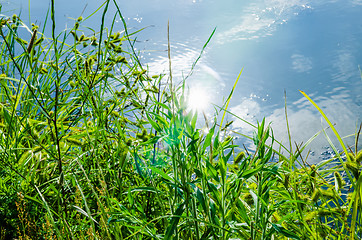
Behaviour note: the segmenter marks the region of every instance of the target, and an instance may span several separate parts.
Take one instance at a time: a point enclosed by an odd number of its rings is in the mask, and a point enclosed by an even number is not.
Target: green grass
[[[216,107],[213,119],[208,119],[207,132],[197,126],[197,113],[187,112],[185,82],[179,88],[171,81],[172,76],[150,76],[147,67],[141,64],[133,47],[135,32],[130,32],[123,20],[125,31],[115,32],[112,24],[106,28],[104,21],[109,4],[115,4],[118,10],[114,18],[123,18],[115,1],[105,1],[99,11],[103,11],[100,29],[90,29],[85,27],[87,17],[75,19],[74,26],[59,33],[55,33],[54,0],[50,13],[41,30],[38,26],[27,27],[16,15],[1,20],[0,51],[0,239],[359,239],[362,233],[360,210],[362,201],[360,165],[362,153],[357,147],[360,130],[355,135],[355,148],[345,146],[339,137],[344,152],[339,154],[335,146],[336,157],[310,166],[305,151],[309,143],[292,147],[292,138],[289,146],[273,147],[278,143],[270,126],[263,119],[255,126],[254,136],[244,136],[252,139],[256,150],[250,151],[234,144],[234,139],[226,134],[229,123],[222,123],[230,101],[237,79],[224,106]],[[330,125],[334,129],[320,108],[305,94]],[[52,37],[43,34],[47,25],[52,28]],[[208,45],[204,44],[199,56]]]

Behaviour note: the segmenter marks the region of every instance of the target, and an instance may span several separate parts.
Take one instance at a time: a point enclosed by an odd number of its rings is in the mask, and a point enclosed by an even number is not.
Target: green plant
[[[359,130],[356,135],[355,150],[348,149],[320,108],[305,94],[322,114],[339,139],[345,154],[339,154],[335,146],[336,157],[314,165],[308,164],[308,155],[303,152],[317,135],[323,132],[330,141],[324,129],[304,144],[293,147],[290,133],[288,147],[282,145],[274,136],[270,126],[264,119],[256,125],[246,122],[255,129],[254,136],[240,135],[253,141],[255,148],[248,149],[235,145],[233,137],[226,134],[232,122],[224,124],[226,113],[243,120],[228,110],[228,105],[240,77],[240,73],[224,105],[215,108],[214,117],[205,120],[205,127],[198,127],[198,113],[187,109],[186,78],[178,85],[172,82],[171,59],[168,83],[163,75],[149,76],[148,70],[140,62],[134,48],[134,33],[129,31],[116,1],[105,1],[97,11],[103,11],[100,31],[83,27],[89,17],[75,19],[73,27],[59,33],[55,31],[55,15],[54,0],[51,0],[50,19],[47,18],[42,29],[38,26],[27,27],[16,15],[1,19],[0,42],[0,199],[0,239],[14,238],[63,239],[324,239],[337,239],[356,238],[361,232],[360,218],[361,192],[360,162],[362,154],[358,147]],[[120,17],[124,25],[124,32],[113,32],[115,20],[107,28],[104,20],[110,4],[115,4],[117,12],[113,19]],[[189,76],[214,33],[215,28],[191,68]],[[52,35],[49,39],[44,33],[50,23]]]

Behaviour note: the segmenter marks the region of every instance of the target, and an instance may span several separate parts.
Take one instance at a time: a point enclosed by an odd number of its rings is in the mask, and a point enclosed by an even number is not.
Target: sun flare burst
[[[205,88],[197,87],[192,87],[189,92],[187,104],[189,110],[200,112],[205,111],[208,107],[210,103],[210,97],[207,92]]]

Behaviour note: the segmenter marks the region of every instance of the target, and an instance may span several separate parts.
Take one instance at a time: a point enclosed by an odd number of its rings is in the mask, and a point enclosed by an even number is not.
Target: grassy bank
[[[73,27],[60,33],[55,33],[54,6],[53,0],[51,11],[43,26],[27,26],[15,15],[1,20],[0,47],[0,239],[360,239],[362,232],[360,209],[362,205],[360,167],[362,152],[358,148],[358,130],[355,146],[347,147],[339,139],[344,152],[339,153],[335,146],[336,157],[313,166],[307,163],[307,145],[273,147],[275,142],[272,129],[262,118],[255,128],[255,134],[251,137],[257,150],[253,151],[234,145],[232,137],[226,134],[229,123],[219,121],[227,110],[227,104],[215,110],[214,119],[207,119],[207,132],[197,127],[197,113],[187,110],[187,92],[182,84],[177,89],[172,83],[172,76],[150,76],[147,67],[141,64],[133,47],[135,33],[129,31],[124,23],[124,32],[115,32],[112,24],[106,28],[104,22],[109,4],[117,4],[108,0],[99,11],[103,11],[99,30],[87,29],[82,16],[75,20]],[[52,37],[44,36],[45,26],[52,29]],[[118,12],[114,19],[123,18],[117,5]],[[316,104],[303,93],[317,108]]]

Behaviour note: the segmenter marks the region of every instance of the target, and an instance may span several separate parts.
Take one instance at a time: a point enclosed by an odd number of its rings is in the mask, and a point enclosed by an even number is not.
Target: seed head
[[[18,18],[19,17],[15,14],[13,14],[12,19],[13,23],[16,23]]]
[[[113,116],[116,118],[119,118],[120,116],[120,114],[116,111],[112,111],[111,114]]]
[[[92,121],[88,121],[87,124],[88,127],[92,127],[93,126],[93,122]]]
[[[18,37],[15,38],[18,43],[26,45],[29,43],[27,41]]]
[[[335,180],[336,191],[338,191],[343,188],[343,187],[345,183],[342,179],[342,178],[339,172],[334,172],[334,176]]]
[[[317,202],[321,194],[319,190],[317,189],[316,188],[311,197],[311,199],[313,202]]]
[[[234,157],[234,164],[237,164],[241,162],[241,161],[245,156],[245,152],[241,151],[236,157],[235,159]]]
[[[43,66],[40,70],[40,74],[44,74],[48,73],[48,70],[45,68]]]
[[[331,189],[329,188],[326,190],[321,189],[320,191],[321,195],[327,198],[328,198],[332,199],[336,197],[334,191]]]
[[[120,53],[124,50],[121,49],[123,48],[119,46],[115,46],[114,49],[114,50],[116,53]]]
[[[248,192],[249,193],[246,193],[243,197],[245,202],[249,205],[253,205],[254,204],[254,200],[252,195]]]
[[[118,32],[114,34],[110,37],[113,39],[118,39],[120,36],[120,32]]]
[[[354,162],[356,161],[355,156],[353,153],[349,152],[348,151],[348,155],[351,161]]]
[[[73,145],[78,146],[82,147],[81,146],[83,145],[82,141],[78,140],[80,139],[70,138],[66,138],[65,140]]]
[[[86,35],[82,34],[79,39],[80,42],[84,41],[85,37],[85,36]]]
[[[132,142],[132,140],[130,137],[128,140],[127,138],[126,144],[127,146],[131,146]]]
[[[359,163],[361,163],[362,159],[362,150],[360,150],[356,155],[355,161]]]
[[[120,56],[116,58],[115,61],[117,63],[121,63],[119,62],[123,63],[127,63],[127,61],[125,57],[121,56]]]
[[[316,167],[317,166],[313,165],[311,167],[311,176],[313,179],[316,175]]]
[[[311,221],[315,218],[317,218],[315,217],[319,214],[318,213],[317,211],[312,211],[314,212],[310,212],[306,215],[305,215],[304,219],[306,222],[310,222]]]
[[[323,209],[319,210],[317,212],[318,217],[322,217],[327,216],[331,214],[331,211]]]
[[[224,126],[225,129],[229,127],[234,121],[229,121],[231,122],[226,123],[225,128]]]
[[[32,24],[32,29],[33,33],[34,31],[39,29],[39,26],[34,24],[33,22]]]
[[[71,31],[70,33],[72,34],[75,40],[75,41],[79,41],[79,39],[75,31]]]
[[[346,168],[350,170],[353,174],[356,179],[358,179],[359,175],[359,164],[357,162],[353,162],[347,161],[345,164]]]
[[[44,37],[42,36],[34,42],[35,47],[36,46],[40,44],[44,39]]]

